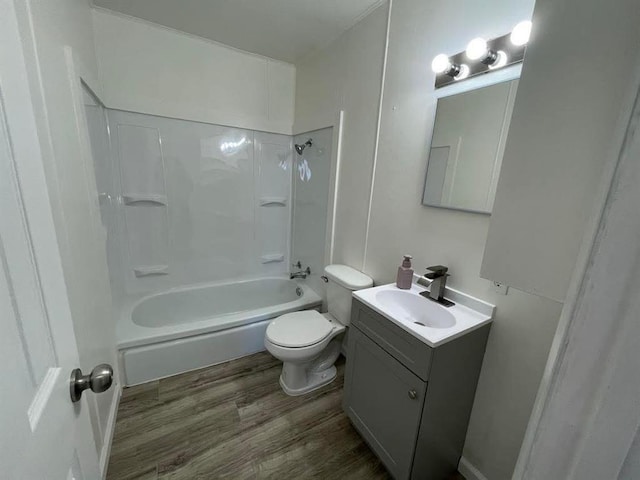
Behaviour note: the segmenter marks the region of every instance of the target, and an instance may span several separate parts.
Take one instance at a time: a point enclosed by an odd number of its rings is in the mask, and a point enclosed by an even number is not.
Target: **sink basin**
[[[395,284],[388,284],[357,291],[353,293],[354,298],[360,301],[426,344],[432,347],[437,347],[491,322],[496,307],[481,300],[448,287],[445,292],[445,297],[456,303],[450,307],[445,307],[420,295],[427,289],[414,283],[409,290],[398,289]]]
[[[393,311],[395,315],[407,321],[412,322],[419,326],[440,329],[453,327],[456,322],[454,315],[443,307],[419,295],[400,290],[383,290],[375,293],[375,299],[379,302],[381,306]]]

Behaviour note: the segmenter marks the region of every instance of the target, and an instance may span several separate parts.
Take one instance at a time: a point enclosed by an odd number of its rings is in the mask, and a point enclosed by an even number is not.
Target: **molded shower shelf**
[[[145,266],[138,266],[133,269],[134,273],[136,277],[141,277],[159,275],[168,275],[168,265],[147,265]]]
[[[122,195],[123,203],[126,205],[132,205],[144,203],[163,206],[167,205],[167,195],[151,194],[138,194],[130,193]]]
[[[285,197],[261,197],[260,200],[260,206],[275,206],[282,207],[286,206],[287,202],[287,198]]]
[[[268,254],[261,256],[262,265],[263,264],[274,263],[283,262],[284,260],[284,254]]]

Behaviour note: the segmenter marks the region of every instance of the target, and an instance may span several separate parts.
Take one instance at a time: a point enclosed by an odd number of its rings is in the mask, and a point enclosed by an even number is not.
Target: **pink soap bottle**
[[[399,289],[410,289],[412,284],[414,270],[412,268],[411,263],[412,255],[405,255],[401,266],[398,268],[396,284]]]

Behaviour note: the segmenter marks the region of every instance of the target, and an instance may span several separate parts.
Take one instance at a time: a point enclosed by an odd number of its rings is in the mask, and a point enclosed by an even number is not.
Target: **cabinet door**
[[[351,421],[396,479],[405,479],[409,477],[426,389],[425,383],[354,326],[349,333],[349,348],[348,352],[344,407]]]

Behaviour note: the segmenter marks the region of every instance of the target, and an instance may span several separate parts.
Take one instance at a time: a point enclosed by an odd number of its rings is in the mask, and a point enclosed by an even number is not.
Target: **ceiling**
[[[385,1],[383,0],[93,0],[95,5],[222,43],[236,48],[292,63],[310,53],[324,47]]]

